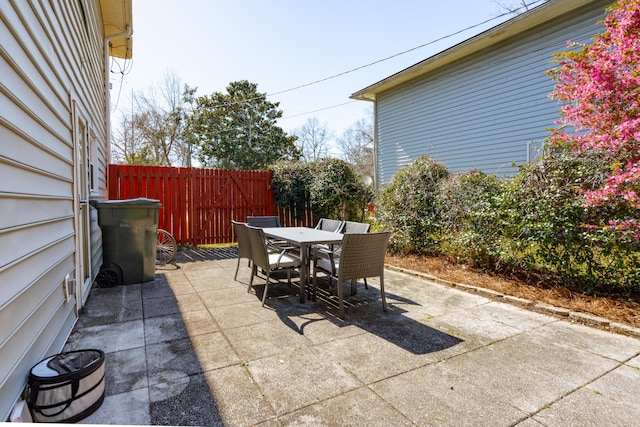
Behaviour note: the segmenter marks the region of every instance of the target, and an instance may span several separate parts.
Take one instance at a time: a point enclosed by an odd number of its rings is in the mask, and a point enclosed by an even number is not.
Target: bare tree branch
[[[179,77],[167,71],[160,85],[153,85],[145,91],[132,92],[132,112],[128,117],[124,117],[121,130],[114,132],[112,136],[112,149],[113,160],[130,164],[175,165],[185,166],[191,164],[190,151],[184,147],[189,143],[182,138],[185,121],[185,109],[182,90],[182,83]],[[190,89],[185,85],[185,91]]]
[[[296,143],[302,154],[303,159],[308,162],[312,162],[329,157],[329,145],[330,141],[333,137],[332,133],[328,130],[326,123],[320,123],[316,116],[308,119],[306,123],[301,128],[297,129],[293,132],[298,138]]]
[[[514,15],[518,15],[525,12],[538,5],[549,0],[494,0],[494,2],[499,8],[503,13],[511,13]]]
[[[342,152],[342,156],[345,160],[353,165],[360,176],[373,178],[374,172],[374,161],[373,150],[374,144],[373,121],[373,110],[371,109],[367,117],[357,121],[351,127],[344,131],[340,138],[337,139],[337,143]]]

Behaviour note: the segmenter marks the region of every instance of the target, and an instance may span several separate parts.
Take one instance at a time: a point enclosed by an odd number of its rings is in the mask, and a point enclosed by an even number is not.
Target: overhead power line
[[[364,69],[406,54],[420,49],[455,36],[493,21],[518,12],[527,11],[530,6],[535,6],[548,0],[537,0],[512,10],[508,11],[499,15],[449,34],[430,41],[417,46],[389,56],[363,65],[358,67],[307,83],[283,90],[267,94],[267,96],[273,96],[294,91],[324,82],[333,79]],[[326,107],[281,118],[286,119],[297,117],[342,106],[357,101],[351,101]],[[239,102],[246,102],[251,100],[249,99]]]
[[[278,95],[298,90],[334,79],[387,61],[442,41],[501,18],[514,13],[518,13],[529,10],[530,7],[535,6],[548,0],[536,0],[520,7],[513,9],[491,18],[430,41],[414,47],[372,62],[326,77],[286,89],[266,94],[267,97]],[[357,101],[352,101],[318,109],[282,118],[280,119],[287,119],[342,106]],[[246,103],[262,97],[262,95],[237,101],[230,104]]]
[[[330,109],[335,108],[353,103],[359,101],[353,100],[351,101],[350,101],[322,108],[293,115],[280,118],[280,120],[288,119],[297,117],[313,113]]]
[[[297,86],[287,89],[267,94],[267,96],[273,96],[293,91],[320,83],[355,72],[409,53],[425,47],[447,39],[467,31],[478,27],[505,16],[510,15],[523,9],[528,10],[529,7],[548,0],[537,0],[510,11],[501,14],[497,16],[449,34],[430,41],[420,45],[378,60],[357,67],[349,70],[345,71],[317,80]]]

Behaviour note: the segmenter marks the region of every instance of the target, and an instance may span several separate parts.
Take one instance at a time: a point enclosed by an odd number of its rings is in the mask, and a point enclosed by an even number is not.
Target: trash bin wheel
[[[123,274],[121,269],[117,265],[113,265],[103,266],[100,270],[96,278],[96,281],[100,287],[107,288],[123,284]]]
[[[158,229],[157,232],[156,259],[159,263],[164,264],[172,261],[175,259],[177,251],[177,243],[174,237],[167,231],[162,229]]]

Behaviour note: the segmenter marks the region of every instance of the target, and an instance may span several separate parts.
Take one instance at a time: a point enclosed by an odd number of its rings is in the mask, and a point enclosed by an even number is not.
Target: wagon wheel
[[[118,265],[110,264],[101,268],[96,277],[96,281],[100,287],[105,288],[109,288],[123,283],[123,275],[122,271]]]
[[[156,260],[162,264],[164,264],[172,261],[175,259],[177,251],[177,243],[174,237],[167,231],[162,229],[158,229],[157,234]]]

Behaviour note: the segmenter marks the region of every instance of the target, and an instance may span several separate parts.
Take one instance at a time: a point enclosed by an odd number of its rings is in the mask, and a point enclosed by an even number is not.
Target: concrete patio
[[[266,308],[259,302],[265,280],[257,280],[257,292],[246,293],[250,270],[243,259],[238,280],[233,280],[237,260],[233,250],[182,250],[175,264],[158,267],[154,282],[94,289],[64,350],[96,348],[106,351],[106,399],[98,411],[81,422],[89,424],[244,426],[431,426],[636,426],[640,417],[640,339],[573,323],[567,318],[538,313],[486,296],[436,284],[421,277],[389,270],[385,279],[389,312],[382,311],[377,280],[370,279],[368,291],[361,282],[356,297],[350,297],[345,320],[338,319],[334,299],[324,290],[318,301],[299,304],[296,286],[290,288],[285,282],[270,287]]]

